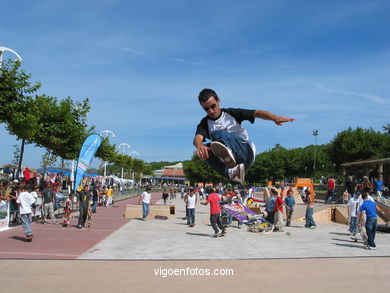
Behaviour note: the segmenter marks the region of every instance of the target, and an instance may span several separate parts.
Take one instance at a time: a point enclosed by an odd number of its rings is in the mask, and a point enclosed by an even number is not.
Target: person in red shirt
[[[277,193],[277,191],[273,189],[271,192],[276,195],[277,195],[276,199],[274,213],[275,211],[274,218],[274,222],[275,230],[278,231],[282,232],[284,231],[283,212],[283,203],[284,203],[282,195]]]
[[[327,186],[328,192],[327,196],[326,203],[330,202],[331,204],[334,200],[335,190],[335,179],[331,178],[329,178],[327,182]]]
[[[222,236],[226,234],[226,231],[222,223],[220,215],[221,211],[220,205],[219,203],[221,199],[217,193],[211,193],[208,197],[206,201],[202,202],[201,203],[201,204],[206,205],[210,204],[210,220],[212,227],[213,228],[215,232],[214,237],[217,237]],[[221,234],[219,234],[219,229],[221,229]]]

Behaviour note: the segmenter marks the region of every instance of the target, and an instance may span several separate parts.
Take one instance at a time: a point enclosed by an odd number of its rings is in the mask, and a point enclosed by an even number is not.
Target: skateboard
[[[166,216],[157,215],[153,218],[163,220],[168,220],[168,217]]]
[[[260,234],[267,234],[271,233],[274,229],[274,225],[270,222],[265,219],[260,215],[256,214],[256,213],[245,206],[240,202],[235,202],[232,204],[224,204],[223,206],[226,212],[229,212],[235,218],[243,223],[248,226],[248,230]]]
[[[368,240],[367,235],[363,228],[361,228],[360,227],[359,232],[361,236],[365,246],[368,248],[370,248],[369,243],[368,245]]]

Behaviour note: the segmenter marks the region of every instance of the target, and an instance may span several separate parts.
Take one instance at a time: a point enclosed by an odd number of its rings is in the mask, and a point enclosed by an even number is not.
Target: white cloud
[[[186,64],[190,65],[199,66],[206,66],[206,64],[202,62],[195,62],[186,60],[179,58],[169,58],[169,60],[177,62]]]
[[[354,92],[345,90],[334,89],[323,86],[319,84],[315,84],[316,87],[320,89],[329,93],[339,94],[344,95],[352,96],[369,99],[370,100],[380,104],[385,104],[389,103],[389,99],[387,99],[383,97],[369,94],[361,93]]]

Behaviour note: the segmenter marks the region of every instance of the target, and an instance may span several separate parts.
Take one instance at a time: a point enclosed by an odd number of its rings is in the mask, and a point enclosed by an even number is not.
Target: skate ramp
[[[343,206],[335,206],[334,209],[334,217],[333,221],[337,223],[345,224],[349,224],[347,206],[345,205],[341,205]]]
[[[332,222],[332,208],[333,207],[322,204],[317,204],[314,206],[314,210],[313,217],[314,221],[320,223],[328,223]],[[293,222],[305,222],[306,205],[302,204],[297,204],[295,207],[292,219]]]
[[[390,221],[390,201],[386,199],[385,200],[381,200],[377,199],[375,201],[379,208],[382,210],[383,214],[379,212],[378,211],[378,216],[388,225]]]

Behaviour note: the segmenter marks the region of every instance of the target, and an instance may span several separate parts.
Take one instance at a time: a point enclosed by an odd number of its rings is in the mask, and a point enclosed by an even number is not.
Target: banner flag
[[[7,201],[1,200],[0,201],[0,231],[7,230],[9,229],[9,205]]]
[[[97,134],[92,134],[85,140],[82,147],[80,152],[76,170],[75,180],[75,184],[74,186],[76,191],[80,184],[84,174],[87,170],[88,169],[93,157],[98,149],[102,141],[102,137]]]

